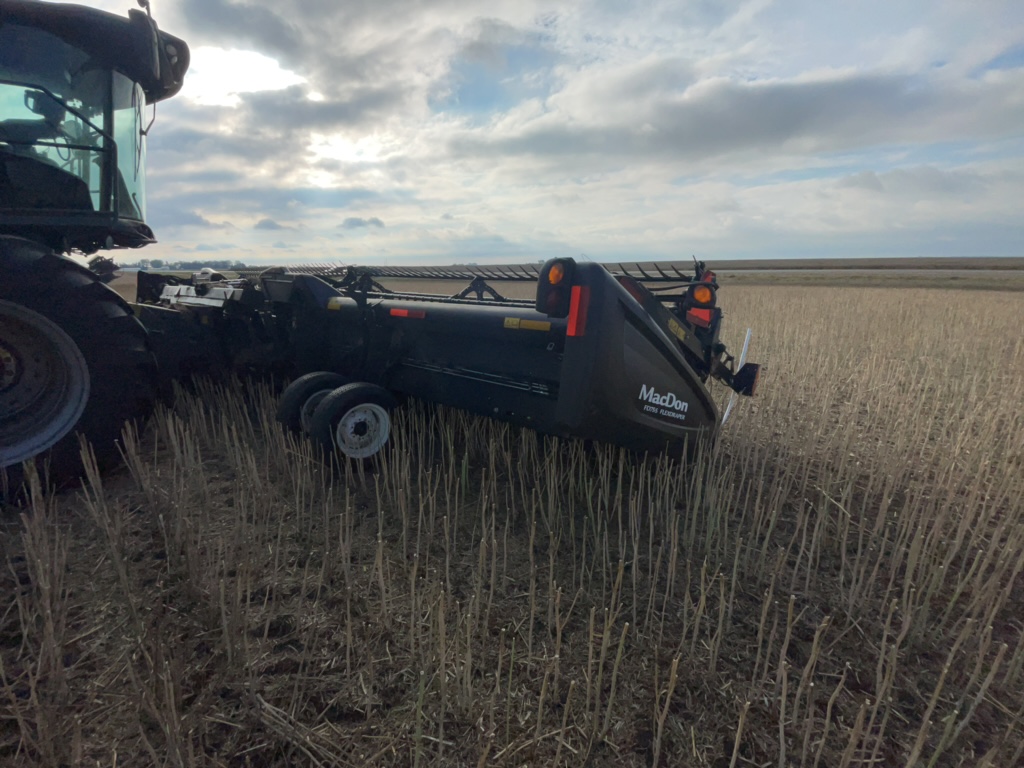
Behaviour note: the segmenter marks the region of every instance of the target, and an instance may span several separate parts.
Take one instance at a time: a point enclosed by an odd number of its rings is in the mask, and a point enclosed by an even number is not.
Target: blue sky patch
[[[432,104],[435,110],[475,115],[506,111],[525,100],[533,97],[545,98],[550,92],[549,71],[558,58],[554,52],[538,43],[518,45],[491,45],[488,57],[460,54],[451,62],[450,79],[450,91],[445,98]]]
[[[980,67],[978,71],[979,74],[986,71],[1015,69],[1024,67],[1024,44],[1018,44],[1004,51]]]

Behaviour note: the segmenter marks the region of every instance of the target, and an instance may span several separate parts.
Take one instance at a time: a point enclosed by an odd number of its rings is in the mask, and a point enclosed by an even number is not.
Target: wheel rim
[[[0,466],[10,466],[31,458],[50,448],[71,431],[83,413],[90,394],[90,377],[85,358],[72,338],[50,319],[23,306],[0,299],[0,415]]]
[[[300,409],[300,427],[305,434],[310,434],[313,415],[317,407],[324,398],[334,390],[330,389],[323,389],[314,393],[307,398]]]
[[[364,403],[352,408],[343,415],[335,429],[335,443],[340,451],[351,458],[367,458],[377,453],[388,440],[390,429],[390,418],[386,409],[374,403]]]

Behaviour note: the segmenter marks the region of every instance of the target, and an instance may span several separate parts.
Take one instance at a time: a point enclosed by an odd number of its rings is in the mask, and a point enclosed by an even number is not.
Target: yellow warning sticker
[[[343,297],[333,297],[328,300],[327,305],[327,310],[340,310],[343,305]]]
[[[510,317],[504,318],[504,327],[509,329],[530,330],[541,331],[546,332],[551,330],[551,323],[547,321],[540,321]]]
[[[668,319],[668,326],[671,332],[681,341],[685,341],[686,337],[686,333],[682,326],[673,318]]]
[[[545,331],[546,332],[551,330],[551,323],[547,321],[521,320],[519,328],[529,330]]]

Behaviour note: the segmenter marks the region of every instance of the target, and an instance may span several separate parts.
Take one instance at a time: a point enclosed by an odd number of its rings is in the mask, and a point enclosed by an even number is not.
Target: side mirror
[[[24,92],[24,104],[31,112],[42,117],[48,123],[52,125],[58,125],[64,121],[66,113],[64,106],[57,101],[41,91],[29,89]]]
[[[129,19],[135,29],[135,40],[136,52],[140,59],[146,62],[148,78],[159,83],[162,79],[159,45],[159,33],[151,16],[136,9],[130,9],[128,13]],[[148,10],[148,5],[144,7]]]

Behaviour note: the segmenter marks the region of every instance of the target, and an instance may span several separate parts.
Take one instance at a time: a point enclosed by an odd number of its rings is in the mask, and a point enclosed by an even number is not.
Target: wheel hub
[[[366,458],[377,453],[387,441],[390,433],[390,418],[386,409],[374,403],[364,403],[349,410],[340,420],[335,431],[336,444],[343,453],[352,458]]]

